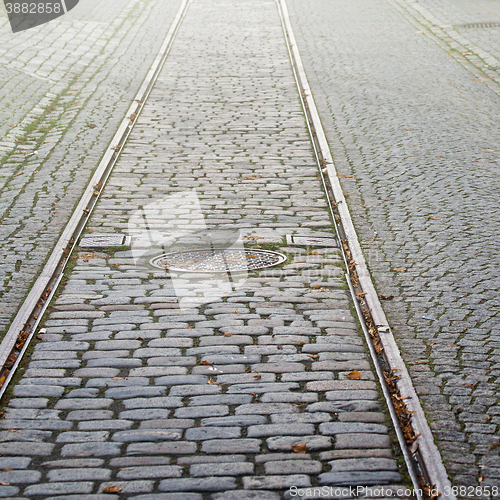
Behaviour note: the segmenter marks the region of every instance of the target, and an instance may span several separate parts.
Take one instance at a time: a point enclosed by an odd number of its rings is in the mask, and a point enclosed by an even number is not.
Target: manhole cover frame
[[[150,265],[158,269],[176,272],[195,273],[225,273],[246,272],[269,268],[285,263],[288,257],[284,254],[274,251],[262,249],[242,248],[244,249],[212,248],[203,248],[201,249],[194,249],[168,253],[159,255],[153,258],[149,262]],[[248,266],[232,269],[228,267],[216,270],[212,269],[196,270],[176,266],[168,267],[158,264],[159,260],[166,259],[170,256],[177,256],[189,254],[209,254],[219,252],[224,254],[232,252],[244,253],[246,255],[258,254],[264,256],[273,256],[278,260],[269,264],[256,266],[246,265]]]

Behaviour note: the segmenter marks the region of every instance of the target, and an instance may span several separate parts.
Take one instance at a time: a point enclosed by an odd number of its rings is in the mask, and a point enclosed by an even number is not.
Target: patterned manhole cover
[[[195,272],[225,272],[246,271],[259,269],[278,265],[286,260],[286,256],[276,252],[263,250],[241,249],[203,249],[172,253],[161,255],[151,260],[150,264],[157,268],[168,269],[172,271]]]

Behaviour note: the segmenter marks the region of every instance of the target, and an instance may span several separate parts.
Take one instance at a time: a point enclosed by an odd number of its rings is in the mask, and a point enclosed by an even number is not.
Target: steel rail
[[[339,215],[333,214],[339,238],[346,240],[351,254],[352,262],[348,262],[344,253],[346,264],[356,272],[360,287],[363,291],[365,304],[375,323],[384,352],[384,358],[392,372],[397,372],[399,379],[397,383],[398,388],[405,401],[407,409],[412,415],[412,426],[415,432],[418,449],[416,453],[409,452],[390,395],[384,393],[390,413],[417,494],[421,488],[415,473],[416,463],[410,455],[414,456],[422,473],[429,484],[439,492],[441,499],[456,500],[452,492],[451,485],[439,451],[435,443],[425,415],[405,364],[403,360],[373,284],[352,220],[337,173],[318,111],[313,98],[297,45],[285,0],[276,0],[281,19],[287,45],[309,130],[326,192]],[[370,351],[382,388],[387,387],[375,352],[370,337],[368,336]],[[355,294],[353,296],[363,329],[367,328],[364,317]],[[349,285],[352,292],[352,284],[349,278]]]
[[[176,15],[154,60],[133,101],[104,154],[94,174],[40,274],[20,308],[0,345],[0,397],[3,395],[19,364],[54,293],[62,278],[65,267],[82,233],[119,156],[120,151],[129,136],[166,60],[183,19],[192,0],[182,0]]]

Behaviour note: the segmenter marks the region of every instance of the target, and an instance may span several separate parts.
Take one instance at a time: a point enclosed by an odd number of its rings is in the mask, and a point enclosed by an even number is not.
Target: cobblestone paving
[[[342,181],[380,295],[395,297],[383,303],[445,460],[454,484],[500,486],[500,461],[495,443],[499,443],[498,358],[500,264],[498,256],[500,135],[498,74],[500,29],[460,29],[462,46],[477,52],[465,54],[439,25],[477,22],[478,18],[459,8],[459,1],[379,2],[340,1],[336,2],[290,0],[289,4],[298,42],[338,169],[345,176]]]
[[[13,470],[0,472],[0,494],[31,498],[202,500],[293,498],[290,486],[385,485],[396,488],[405,476],[360,329],[352,314],[352,304],[344,279],[345,270],[338,248],[285,245],[286,234],[332,236],[332,226],[305,125],[275,3],[260,0],[193,1],[173,49],[104,192],[88,233],[130,232],[133,248],[82,249],[45,325],[46,329],[25,366],[1,421],[0,466]],[[205,237],[218,242],[227,235],[239,237],[249,249],[275,249],[287,255],[286,263],[241,277],[232,276],[231,290],[225,289],[229,276],[170,272],[146,265],[149,258],[168,249],[195,246]],[[140,232],[141,216],[146,234]]]
[[[0,336],[4,333],[65,224],[114,132],[129,106],[160,46],[180,1],[136,0],[115,0],[111,2],[88,1],[81,3],[68,14],[42,26],[12,34],[2,3],[0,21],[0,313]]]

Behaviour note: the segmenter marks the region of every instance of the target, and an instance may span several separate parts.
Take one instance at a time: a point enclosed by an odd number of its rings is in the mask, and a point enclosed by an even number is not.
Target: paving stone
[[[338,434],[335,438],[335,445],[336,449],[360,448],[360,449],[367,448],[387,448],[389,445],[390,439],[388,435],[363,433],[364,434]]]
[[[253,474],[254,470],[254,465],[247,462],[242,462],[240,463],[221,463],[199,464],[191,465],[189,470],[192,477],[215,476],[237,476],[247,474]]]
[[[120,470],[117,474],[118,478],[127,480],[132,479],[143,479],[164,478],[171,477],[169,478],[180,477],[182,474],[182,468],[178,466],[160,465],[158,466],[151,466],[129,467],[130,470]]]
[[[201,448],[202,452],[219,454],[226,453],[230,454],[239,453],[257,453],[260,451],[261,439],[214,439],[212,440],[204,441]]]
[[[61,469],[49,471],[47,475],[50,481],[74,481],[97,480],[108,480],[111,475],[111,470],[99,468],[71,468],[69,469]]]
[[[275,450],[292,451],[292,445],[306,443],[306,450],[320,450],[329,449],[333,446],[330,438],[326,436],[321,436],[307,435],[305,436],[293,436],[271,437],[266,439],[267,446],[271,450]],[[373,436],[372,434],[367,436]]]
[[[265,469],[266,475],[295,474],[305,473],[306,474],[318,474],[323,470],[323,466],[320,461],[308,460],[281,460],[279,461],[269,461],[265,463]]]
[[[236,484],[234,478],[230,477],[218,477],[216,478],[194,478],[172,479],[167,479],[160,481],[159,488],[160,491],[170,491],[174,492],[185,491],[216,491],[236,489]]]
[[[67,444],[62,447],[61,456],[76,457],[111,456],[115,456],[120,454],[120,447],[118,444],[106,442],[86,442],[88,443],[71,444]]]
[[[54,482],[28,486],[24,491],[24,495],[44,495],[67,494],[87,494],[91,492],[94,483],[89,481],[85,482],[60,482],[58,483]]]
[[[192,454],[196,452],[197,447],[195,443],[183,442],[167,443],[134,443],[127,446],[127,455],[140,454],[159,454],[163,455],[168,454]]]
[[[291,475],[277,475],[257,476],[243,477],[243,485],[245,489],[253,489],[257,490],[264,489],[281,489],[290,488],[291,486],[295,486],[299,488],[309,487],[311,484],[309,476],[302,474],[295,474]]]
[[[5,443],[0,443],[0,454],[4,456],[6,455],[23,456],[23,455],[30,456],[46,456],[50,455],[54,447],[54,444],[44,443],[22,442],[9,442]]]
[[[112,439],[113,441],[126,442],[146,442],[151,441],[155,442],[165,440],[169,441],[172,440],[179,440],[182,436],[182,432],[155,430],[127,430],[123,431],[114,432]]]
[[[349,471],[350,472],[332,473],[324,473],[319,475],[319,485],[336,485],[355,486],[376,485],[396,483],[400,482],[402,480],[398,472],[384,472],[380,471],[374,472],[369,472],[365,471],[361,472]]]

